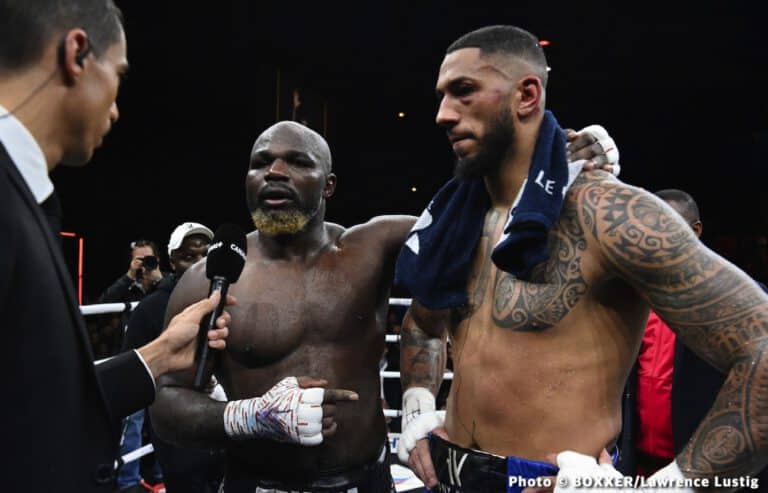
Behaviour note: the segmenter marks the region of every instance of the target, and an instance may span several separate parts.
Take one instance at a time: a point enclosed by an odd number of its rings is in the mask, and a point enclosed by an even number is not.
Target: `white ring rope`
[[[98,314],[119,313],[133,310],[139,304],[138,300],[130,303],[110,303],[86,305],[80,306],[81,313],[85,316]]]
[[[103,314],[116,313],[120,313],[127,310],[133,310],[139,302],[133,302],[129,303],[112,303],[85,305],[80,306],[81,313],[85,316]],[[154,452],[153,444],[147,444],[137,449],[122,456],[120,463],[126,463],[131,462],[139,459]],[[412,300],[408,298],[389,298],[390,305],[399,306],[410,306]],[[402,410],[390,409],[383,409],[384,417],[390,417],[395,418],[402,416]],[[380,371],[381,378],[400,378],[400,371]],[[399,343],[401,335],[389,334],[385,336],[386,343]],[[453,380],[453,372],[445,372],[442,377],[446,380]],[[400,433],[387,433],[390,440],[399,438]],[[117,460],[115,464],[116,469],[119,465]]]

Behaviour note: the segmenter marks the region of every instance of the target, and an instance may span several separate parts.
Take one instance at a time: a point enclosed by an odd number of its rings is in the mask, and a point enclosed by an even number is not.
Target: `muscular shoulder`
[[[682,217],[663,201],[646,190],[626,184],[604,172],[594,173],[588,174],[575,185],[572,200],[577,208],[583,224],[597,241],[604,258],[628,280],[639,275],[648,276],[651,270],[664,269],[677,265],[695,255],[705,255],[710,253],[698,240],[692,230]]]
[[[346,230],[341,238],[343,241],[353,243],[369,243],[382,246],[388,249],[398,249],[405,241],[410,230],[414,225],[417,218],[413,216],[401,215],[386,215],[375,217],[365,223],[353,227]]]
[[[198,301],[207,296],[209,282],[206,277],[206,259],[203,259],[192,266],[182,275],[172,292],[169,300],[165,320],[166,326],[169,319],[176,314],[180,312],[189,305]]]

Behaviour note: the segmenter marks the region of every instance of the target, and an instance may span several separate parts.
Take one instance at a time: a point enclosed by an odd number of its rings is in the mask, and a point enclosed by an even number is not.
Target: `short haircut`
[[[697,204],[691,195],[684,191],[677,189],[665,189],[655,192],[655,195],[667,202],[675,202],[680,205],[682,216],[690,223],[700,221],[700,212]]]
[[[534,66],[539,71],[538,75],[545,87],[548,79],[546,57],[537,37],[525,30],[514,26],[504,25],[482,27],[464,35],[452,43],[446,50],[446,54],[465,48],[479,48],[483,55],[501,54],[519,58]]]
[[[64,36],[69,29],[81,28],[87,32],[91,49],[95,56],[100,57],[104,51],[119,40],[122,32],[122,14],[112,0],[0,0],[0,74],[25,68],[40,60],[52,39]]]
[[[150,247],[153,252],[153,256],[158,257],[158,248],[155,242],[148,240],[141,239],[130,243],[130,247],[129,256],[129,260],[133,260],[133,252],[136,248],[145,247]]]

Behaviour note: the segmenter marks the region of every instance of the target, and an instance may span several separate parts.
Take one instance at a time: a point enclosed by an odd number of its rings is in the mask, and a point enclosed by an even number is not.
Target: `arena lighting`
[[[539,41],[539,45],[542,46],[548,46],[551,44],[549,40],[543,39]]]
[[[77,233],[69,232],[61,232],[60,235],[64,237],[74,238],[78,239],[78,259],[77,276],[78,298],[78,302],[81,306],[83,303],[83,275],[84,253],[84,237],[78,237]]]

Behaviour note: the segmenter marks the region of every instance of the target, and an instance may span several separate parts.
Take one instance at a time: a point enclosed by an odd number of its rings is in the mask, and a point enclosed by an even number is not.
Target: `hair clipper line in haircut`
[[[118,7],[110,0],[0,0],[0,77],[6,72],[25,68],[41,59],[45,48],[53,38],[60,38],[70,29],[81,28],[87,32],[91,49],[97,58],[101,56],[106,49],[119,40],[122,29],[122,15]]]
[[[497,25],[484,27],[468,33],[453,42],[446,50],[446,54],[465,48],[479,48],[483,54],[490,55],[500,53],[515,56],[529,63],[538,69],[538,75],[545,87],[548,79],[547,69],[548,66],[544,52],[536,37],[528,31],[514,26],[504,25]]]
[[[683,216],[688,222],[693,222],[701,220],[698,206],[692,196],[686,192],[678,189],[666,189],[655,192],[656,196],[667,202],[675,202],[681,205]]]

